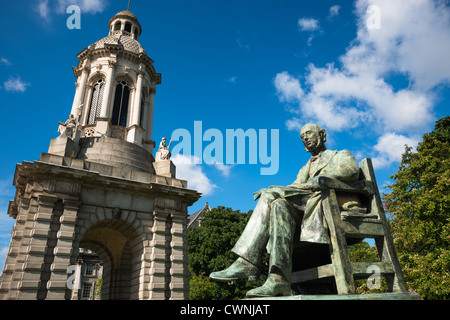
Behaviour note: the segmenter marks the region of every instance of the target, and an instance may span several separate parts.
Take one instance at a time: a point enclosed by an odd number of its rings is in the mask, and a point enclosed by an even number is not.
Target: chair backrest
[[[385,214],[382,203],[379,191],[377,182],[376,180],[371,158],[366,158],[361,161],[360,169],[362,172],[363,178],[367,187],[371,189],[370,192],[370,203],[367,204],[371,213],[377,215],[379,219],[385,220]]]

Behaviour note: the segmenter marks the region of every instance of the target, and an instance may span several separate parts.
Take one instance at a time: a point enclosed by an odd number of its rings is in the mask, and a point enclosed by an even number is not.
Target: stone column
[[[106,85],[103,100],[102,107],[100,115],[100,118],[109,118],[111,117],[110,112],[111,114],[111,92],[113,91],[114,87],[114,80],[115,68],[116,62],[111,60],[110,59],[106,75]]]
[[[70,288],[67,287],[67,279],[68,277],[67,270],[70,265],[75,265],[79,248],[73,248],[73,244],[75,237],[75,229],[78,210],[81,203],[79,201],[67,200],[63,200],[64,210],[59,220],[60,225],[57,234],[57,242],[54,249],[53,248],[54,259],[50,269],[51,273],[47,286],[48,291],[46,299],[49,300],[57,300],[70,299]]]
[[[93,85],[87,85],[87,89],[86,93],[87,95],[87,99],[85,99],[85,103],[86,103],[82,109],[83,110],[81,119],[80,120],[81,125],[87,125],[89,118],[90,109],[92,100]]]
[[[148,151],[153,154],[153,149],[155,145],[154,141],[152,141],[153,117],[154,107],[154,100],[156,92],[156,90],[154,86],[150,88],[150,94],[148,100],[148,101],[145,106],[146,109],[144,113],[145,117],[143,124],[145,131],[143,134],[143,140],[144,144],[143,147]]]
[[[142,92],[143,72],[139,70],[138,74],[136,88],[136,96],[135,94],[134,104],[132,108],[132,120],[131,125],[139,125],[140,113],[142,97]]]
[[[12,289],[16,289],[17,296],[13,299],[26,300],[44,299],[46,292],[46,278],[48,274],[48,264],[46,258],[49,246],[51,247],[50,233],[51,225],[54,215],[55,208],[58,198],[54,196],[48,196],[40,195],[38,198],[38,208],[36,214],[29,214],[27,220],[21,250],[26,249],[25,254],[17,262],[24,262],[17,264],[13,280],[15,284]],[[28,242],[28,246],[24,247]]]
[[[166,294],[166,255],[166,224],[169,214],[161,210],[156,209],[154,213],[154,222],[152,230],[153,234],[153,238],[151,242],[151,254],[150,259],[151,263],[150,272],[149,300],[162,300],[167,299]]]
[[[86,65],[86,63],[84,63],[82,69],[82,73],[79,79],[76,83],[77,87],[72,107],[71,112],[76,117],[77,109],[79,107],[83,100],[85,94],[88,75],[89,75],[89,69]]]
[[[110,136],[110,128],[111,120],[110,122],[112,111],[112,103],[111,99],[112,93],[114,89],[114,81],[115,69],[116,61],[109,60],[108,68],[106,74],[106,85],[100,115],[96,121],[96,131],[95,135],[103,135]]]
[[[145,135],[145,139],[149,142],[153,141],[152,140],[153,120],[154,106],[154,102],[156,91],[156,90],[153,86],[151,89],[150,87],[150,92],[148,108],[147,109],[148,111],[146,115],[146,121],[147,121],[145,129],[146,131]]]
[[[142,137],[143,129],[139,125],[140,114],[141,108],[140,109],[142,98],[142,94],[143,72],[139,70],[138,74],[137,81],[134,93],[133,105],[131,107],[130,113],[132,117],[130,122],[130,126],[128,130],[127,140],[128,142],[142,144]]]
[[[22,275],[18,277],[14,274],[15,268],[25,261],[26,249],[29,243],[32,231],[29,228],[28,232],[25,228],[27,222],[27,218],[30,213],[29,209],[31,200],[22,198],[18,209],[15,225],[12,229],[10,246],[6,257],[2,275],[0,282],[0,300],[16,299],[18,294],[17,287],[17,280],[14,280],[16,289],[12,291],[13,279],[20,279]],[[10,207],[8,211],[11,216],[11,210],[13,210],[14,203],[10,201]],[[33,207],[37,210],[37,206]]]
[[[172,214],[172,226],[171,231],[172,239],[170,244],[172,252],[170,257],[171,263],[170,275],[171,275],[170,287],[171,291],[171,300],[185,300],[189,298],[189,284],[188,265],[187,226],[187,221],[186,214],[180,212]]]

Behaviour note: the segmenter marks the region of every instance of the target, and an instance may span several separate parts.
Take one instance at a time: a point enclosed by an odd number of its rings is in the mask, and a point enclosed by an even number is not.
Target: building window
[[[104,79],[100,79],[95,84],[93,89],[91,103],[88,121],[88,124],[95,124],[96,118],[100,117],[101,110],[103,99],[105,84],[105,83]]]
[[[120,31],[121,29],[121,22],[117,22],[114,27],[114,31]]]
[[[123,126],[121,127],[126,127],[127,121],[128,107],[130,95],[130,88],[128,83],[124,81],[120,81],[116,88],[114,102],[112,120],[112,125]]]
[[[129,23],[125,23],[125,29],[123,29],[127,32],[131,33],[132,29],[132,25]]]
[[[89,299],[91,296],[91,289],[92,285],[89,283],[85,283],[83,284],[82,293],[82,298],[85,299]]]
[[[95,265],[93,264],[87,264],[85,270],[85,275],[89,275],[88,276],[94,275]]]

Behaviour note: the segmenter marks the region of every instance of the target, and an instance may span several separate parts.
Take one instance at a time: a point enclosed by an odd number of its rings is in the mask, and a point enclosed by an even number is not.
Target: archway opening
[[[75,272],[71,295],[71,299],[76,300],[100,300],[101,296],[103,280],[103,262],[99,255],[95,252],[86,248],[80,248],[75,267]]]
[[[97,223],[90,227],[84,234],[81,239],[79,246],[93,251],[97,253],[102,262],[102,277],[101,300],[129,300],[138,294],[139,288],[139,284],[137,280],[133,281],[133,274],[139,274],[136,269],[140,268],[139,250],[133,251],[133,248],[139,240],[135,228],[127,222],[117,219],[109,219]],[[133,261],[138,262],[133,264]]]

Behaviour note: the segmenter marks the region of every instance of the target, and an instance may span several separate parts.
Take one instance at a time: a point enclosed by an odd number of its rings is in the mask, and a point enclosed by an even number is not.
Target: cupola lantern
[[[143,147],[151,153],[155,144],[152,139],[154,98],[156,91],[156,85],[161,84],[161,75],[155,71],[153,60],[149,58],[146,52],[138,41],[142,28],[136,16],[129,11],[121,11],[109,20],[109,35],[90,45],[78,54],[79,61],[78,66],[73,68],[77,80],[75,97],[73,103],[71,113],[79,123],[81,137],[102,136],[108,136],[122,139]]]

